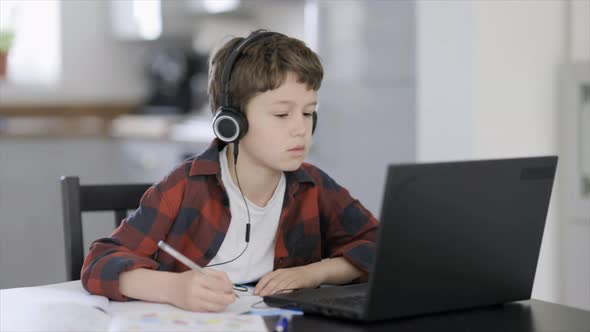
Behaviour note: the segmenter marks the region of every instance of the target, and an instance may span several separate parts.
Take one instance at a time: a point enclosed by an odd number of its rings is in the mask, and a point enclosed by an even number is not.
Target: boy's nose
[[[294,118],[292,126],[292,133],[297,136],[301,136],[305,135],[306,131],[306,120],[305,116],[301,115],[302,116],[294,117]]]

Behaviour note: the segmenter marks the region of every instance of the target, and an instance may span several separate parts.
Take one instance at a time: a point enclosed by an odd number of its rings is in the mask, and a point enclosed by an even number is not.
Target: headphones
[[[222,83],[224,88],[223,99],[223,104],[217,109],[213,119],[213,129],[217,138],[226,143],[234,143],[233,154],[237,184],[246,207],[248,219],[246,225],[245,239],[246,245],[244,249],[234,258],[224,262],[207,265],[209,267],[227,264],[236,260],[245,252],[249,245],[250,235],[251,219],[248,204],[242,190],[239,179],[237,169],[237,161],[239,146],[239,141],[246,133],[248,129],[248,122],[245,114],[238,109],[230,106],[229,86],[231,70],[234,64],[244,48],[255,41],[265,37],[274,35],[279,33],[266,31],[263,30],[254,32],[235,47],[227,58],[222,71]],[[315,111],[311,114],[313,119],[312,134],[314,133],[317,122],[317,115]]]
[[[222,72],[223,98],[223,103],[216,111],[213,120],[213,129],[217,138],[226,143],[237,143],[248,132],[248,122],[245,114],[238,109],[230,106],[230,101],[229,87],[232,68],[244,49],[249,45],[262,38],[279,34],[278,32],[263,31],[259,31],[252,34],[237,45],[232,51],[225,62]],[[312,116],[313,121],[312,130],[312,135],[315,130],[317,123],[317,112],[313,111]]]

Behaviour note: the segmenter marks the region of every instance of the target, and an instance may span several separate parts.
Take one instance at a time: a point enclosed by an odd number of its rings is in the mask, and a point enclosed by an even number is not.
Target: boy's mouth
[[[304,151],[305,147],[304,145],[298,145],[288,150],[288,151],[292,152],[291,151],[295,152],[298,151]]]

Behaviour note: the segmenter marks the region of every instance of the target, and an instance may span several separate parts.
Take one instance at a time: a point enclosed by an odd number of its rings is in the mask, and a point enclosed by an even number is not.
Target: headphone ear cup
[[[312,116],[313,121],[312,128],[312,135],[314,134],[317,124],[318,118],[317,113],[318,112],[314,111]]]
[[[213,120],[213,129],[216,136],[218,138],[222,141],[228,143],[232,143],[238,140],[244,136],[248,129],[248,124],[244,114],[231,107],[222,106],[217,111]]]

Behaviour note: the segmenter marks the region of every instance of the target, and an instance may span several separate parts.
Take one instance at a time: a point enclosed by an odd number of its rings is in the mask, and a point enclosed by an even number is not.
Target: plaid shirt
[[[119,292],[119,274],[125,271],[142,268],[181,272],[189,269],[167,254],[159,254],[158,241],[163,240],[201,266],[206,266],[216,254],[223,241],[231,219],[229,201],[221,180],[219,152],[224,146],[219,140],[214,140],[210,147],[202,154],[184,161],[160,182],[149,188],[142,197],[139,208],[122,223],[109,237],[96,240],[91,246],[82,268],[82,284],[90,292],[121,301],[130,300]],[[370,212],[324,172],[310,164],[304,163],[297,171],[285,172],[287,184],[274,250],[274,269],[305,265],[330,257],[342,256],[353,265],[365,272],[365,279],[373,258],[377,221]]]

